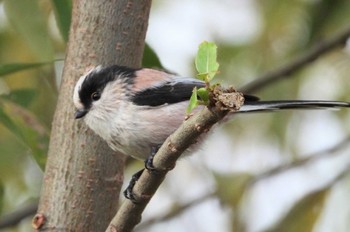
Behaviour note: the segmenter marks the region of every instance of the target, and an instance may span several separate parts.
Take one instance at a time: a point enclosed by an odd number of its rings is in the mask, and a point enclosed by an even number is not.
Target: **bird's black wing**
[[[154,87],[144,89],[138,92],[132,96],[132,100],[134,104],[142,106],[159,106],[165,104],[171,104],[189,100],[192,94],[193,89],[196,87],[198,88],[205,87],[205,83],[199,80],[191,78],[184,78],[180,81],[173,82],[173,80],[162,83]],[[251,95],[244,95],[245,99],[250,102],[255,102],[259,100],[259,98]]]
[[[188,78],[178,82],[170,81],[165,82],[153,87],[142,90],[133,95],[131,100],[134,104],[142,106],[159,106],[165,104],[171,104],[189,100],[192,94],[194,87],[200,88],[205,87],[205,83],[195,79]]]

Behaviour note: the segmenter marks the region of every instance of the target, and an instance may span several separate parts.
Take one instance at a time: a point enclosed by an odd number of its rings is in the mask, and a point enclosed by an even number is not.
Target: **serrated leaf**
[[[205,41],[206,42],[201,43],[199,47],[195,61],[195,65],[197,70],[199,79],[200,79],[207,82],[211,81],[218,71],[219,67],[219,65],[217,61],[217,46],[213,43]]]
[[[298,202],[280,222],[271,229],[266,230],[265,232],[281,232],[279,231],[288,232],[306,232],[313,231],[314,226],[319,216],[323,209],[324,203],[329,190],[328,188],[318,191],[314,192],[306,196]]]
[[[197,90],[196,86],[193,90],[191,97],[189,101],[189,104],[187,108],[187,112],[188,114],[192,112],[192,110],[198,106]]]
[[[72,4],[71,0],[52,0],[54,7],[55,16],[58,27],[63,38],[66,43],[68,40],[69,33],[71,21],[72,5]]]
[[[36,68],[45,65],[53,63],[51,62],[42,62],[40,63],[16,63],[6,64],[0,65],[0,77],[6,75],[17,72],[22,71],[29,69]]]
[[[199,97],[204,103],[205,104],[207,104],[209,100],[209,93],[207,89],[203,87],[201,89],[200,87],[197,91],[197,94]]]
[[[198,73],[197,75],[198,79],[203,80],[201,81],[206,81],[208,78],[208,73]]]

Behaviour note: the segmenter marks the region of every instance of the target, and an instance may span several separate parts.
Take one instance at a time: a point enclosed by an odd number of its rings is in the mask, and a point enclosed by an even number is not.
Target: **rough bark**
[[[88,68],[99,64],[106,65],[115,63],[135,67],[140,67],[142,56],[151,0],[138,1],[134,0],[74,0],[73,5],[73,14],[70,35],[60,91],[52,128],[51,139],[38,212],[33,221],[33,226],[43,231],[104,231],[117,210],[119,194],[122,182],[125,157],[112,151],[102,140],[86,127],[83,122],[74,120],[74,107],[72,103],[72,93],[76,81]]]

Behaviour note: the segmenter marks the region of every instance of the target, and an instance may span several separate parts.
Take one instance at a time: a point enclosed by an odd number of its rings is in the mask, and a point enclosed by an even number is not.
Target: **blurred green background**
[[[333,220],[331,213],[321,213],[327,208],[326,199],[340,178],[345,188],[349,189],[349,177],[346,173],[347,166],[334,165],[329,169],[341,171],[329,175],[335,177],[322,185],[298,195],[299,200],[283,206],[284,210],[275,212],[265,220],[250,210],[255,208],[249,205],[259,192],[264,190],[254,189],[249,193],[251,187],[266,175],[275,176],[268,171],[277,167],[276,174],[288,172],[288,168],[277,169],[283,165],[298,167],[307,165],[302,155],[319,151],[335,145],[348,135],[350,130],[349,113],[345,110],[336,112],[326,113],[294,113],[240,117],[220,129],[225,136],[234,138],[235,143],[230,145],[230,138],[226,144],[210,145],[206,152],[231,153],[223,146],[234,146],[232,159],[226,160],[225,156],[205,154],[188,162],[180,162],[181,177],[172,174],[162,188],[157,200],[147,208],[145,220],[170,212],[186,202],[190,202],[203,195],[215,199],[212,204],[199,210],[195,207],[186,216],[201,215],[201,220],[195,217],[192,221],[180,216],[173,217],[172,231],[262,231],[270,227],[272,231],[347,231],[346,220],[350,221],[350,208],[339,217],[345,219],[333,226],[319,221]],[[185,75],[195,75],[193,61],[198,44],[204,40],[213,40],[218,46],[221,82],[241,87],[268,71],[282,66],[305,53],[314,45],[350,27],[350,0],[306,0],[284,1],[273,0],[255,1],[234,0],[230,1],[158,1],[153,2],[147,43],[154,49],[146,48],[143,62],[146,67],[161,67],[157,54],[166,69]],[[54,114],[68,35],[72,4],[70,0],[1,0],[0,5],[0,218],[35,202],[39,199],[43,168],[48,147],[51,123]],[[348,45],[345,49],[341,47],[325,55],[307,67],[293,74],[290,80],[277,82],[257,92],[263,99],[300,99],[305,98],[331,100],[350,100],[349,89],[350,58]],[[0,230],[9,231],[31,231],[30,217],[15,226]],[[315,117],[325,118],[324,127],[310,127],[308,131],[318,129],[313,132],[325,135],[320,137],[305,131],[310,123],[316,121]],[[180,183],[188,185],[180,190],[180,195],[190,187],[193,194],[183,199],[171,193]],[[141,227],[139,231],[164,231],[170,218],[163,223]],[[272,187],[278,196],[286,194],[286,189],[295,187],[282,180],[283,185]],[[128,175],[142,166],[142,162],[129,162]],[[263,198],[257,205],[273,210],[274,202],[267,203]],[[349,194],[342,197],[342,202],[348,205]],[[225,167],[215,164],[218,160],[224,163]],[[252,158],[248,153],[258,155],[259,159]],[[178,178],[189,178],[187,184]],[[349,159],[344,158],[340,163],[346,163]],[[206,187],[202,182],[211,182]],[[221,23],[228,27],[220,28]],[[350,152],[348,147],[344,156]],[[304,175],[317,174],[308,172]]]

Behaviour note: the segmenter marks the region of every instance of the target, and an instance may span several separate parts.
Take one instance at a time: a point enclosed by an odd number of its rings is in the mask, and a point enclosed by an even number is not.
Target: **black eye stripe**
[[[83,82],[79,91],[79,97],[82,103],[86,109],[90,108],[93,102],[99,99],[93,100],[93,93],[98,93],[101,98],[101,94],[108,83],[117,80],[115,79],[120,79],[126,82],[133,82],[133,77],[134,79],[136,69],[120,66],[115,65],[106,67],[92,72],[88,74]]]

